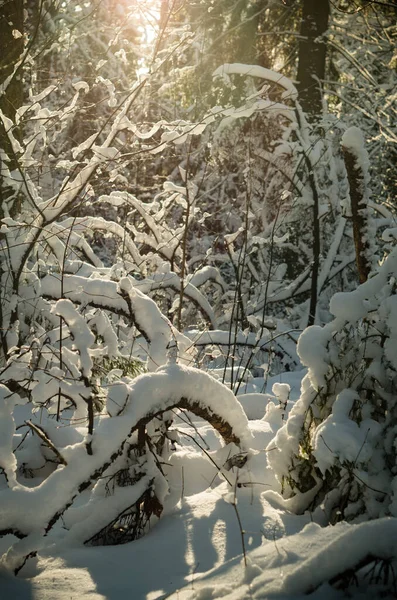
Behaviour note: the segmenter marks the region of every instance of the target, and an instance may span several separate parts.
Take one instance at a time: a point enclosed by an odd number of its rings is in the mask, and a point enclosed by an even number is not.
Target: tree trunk
[[[318,80],[324,79],[325,72],[326,50],[326,45],[325,41],[319,39],[327,30],[330,11],[329,6],[329,0],[303,0],[302,19],[300,33],[297,80],[300,101],[303,111],[314,117],[321,115],[322,109],[322,98],[321,91]]]
[[[360,284],[366,281],[371,270],[371,266],[368,260],[371,251],[370,244],[368,237],[368,201],[365,195],[366,178],[360,163],[350,149],[342,146],[345,164],[349,183],[351,208],[353,227],[353,235],[356,257],[356,263]]]

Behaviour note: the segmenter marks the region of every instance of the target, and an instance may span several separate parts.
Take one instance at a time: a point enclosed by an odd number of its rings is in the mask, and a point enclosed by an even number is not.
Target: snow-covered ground
[[[397,597],[382,595],[382,587],[375,585],[377,573],[365,568],[365,560],[370,552],[385,558],[396,555],[397,523],[395,519],[383,519],[357,525],[342,523],[334,527],[321,527],[319,514],[293,515],[279,494],[279,485],[270,469],[266,467],[266,449],[285,418],[285,412],[271,391],[277,392],[278,398],[286,388],[276,384],[289,383],[291,390],[287,411],[297,399],[302,372],[288,373],[268,381],[268,394],[259,393],[260,381],[248,384],[240,398],[250,420],[250,428],[254,438],[254,452],[237,481],[238,485],[232,493],[227,483],[219,478],[216,464],[224,464],[226,448],[222,448],[215,432],[208,423],[195,418],[194,423],[200,434],[193,439],[196,430],[176,418],[175,425],[185,443],[176,449],[167,468],[167,477],[171,484],[172,493],[168,497],[163,516],[145,537],[125,545],[92,548],[53,543],[28,562],[17,579],[0,570],[0,600],[127,600],[152,600],[169,598],[173,600],[209,600],[217,598],[236,600],[277,597],[283,599],[310,597],[327,600],[345,597],[344,592],[328,583],[363,560],[363,568],[356,585],[349,588],[353,598]],[[6,546],[8,539],[2,539],[2,546]]]

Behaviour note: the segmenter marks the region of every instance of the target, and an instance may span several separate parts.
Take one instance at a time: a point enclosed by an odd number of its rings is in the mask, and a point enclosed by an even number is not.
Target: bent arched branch
[[[0,515],[0,530],[9,529],[20,532],[22,536],[42,530],[47,534],[78,495],[91,486],[122,453],[127,442],[136,431],[164,412],[176,407],[185,408],[208,420],[224,439],[226,443],[233,442],[248,448],[252,438],[245,413],[231,390],[206,373],[192,367],[186,367],[179,365],[170,365],[155,373],[144,374],[136,378],[130,388],[129,398],[121,415],[100,420],[92,436],[92,455],[86,455],[85,441],[80,442],[61,452],[68,465],[61,465],[34,489],[21,486],[15,489],[5,489],[0,492],[0,503],[3,509]],[[21,503],[27,503],[27,498],[31,507],[42,505],[41,513],[32,520],[32,511],[20,512]]]

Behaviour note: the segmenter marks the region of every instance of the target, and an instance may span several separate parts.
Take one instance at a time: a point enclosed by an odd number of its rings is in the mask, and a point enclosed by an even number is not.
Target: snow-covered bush
[[[352,292],[334,294],[329,307],[334,319],[324,327],[314,326],[304,331],[298,342],[298,352],[304,365],[308,366],[308,373],[303,381],[301,395],[285,424],[268,447],[270,464],[282,483],[284,493],[298,512],[319,507],[329,521],[334,522],[342,519],[373,518],[388,515],[396,516],[396,388],[397,296],[396,292],[397,254],[395,248],[372,277]],[[394,237],[396,233],[393,229],[385,232],[385,236]]]
[[[5,561],[16,570],[40,546],[60,519],[73,538],[86,543],[118,543],[135,539],[147,530],[152,514],[159,517],[168,487],[160,463],[168,458],[170,438],[168,432],[172,419],[171,409],[186,409],[208,420],[227,442],[248,446],[249,436],[245,415],[232,392],[208,375],[186,365],[193,361],[195,353],[191,340],[178,331],[144,292],[156,286],[160,289],[181,284],[176,274],[165,273],[159,278],[137,280],[127,271],[147,272],[148,257],[138,251],[139,237],[133,241],[128,232],[117,224],[93,217],[68,217],[66,213],[87,186],[90,173],[101,166],[110,147],[105,144],[79,170],[68,177],[55,196],[44,200],[26,168],[20,181],[4,167],[3,175],[23,199],[21,210],[12,217],[7,212],[2,224],[1,373],[1,444],[0,448],[2,521],[0,527],[1,535],[11,534],[22,540],[10,546]],[[86,241],[85,234],[98,229],[122,238],[129,261],[105,268]],[[11,142],[15,144],[21,166],[26,159],[28,144],[17,146],[12,131],[13,125],[3,117]],[[103,199],[113,201],[123,200],[143,210],[137,200],[120,192]],[[158,244],[168,246],[162,229],[152,224],[151,232],[159,235]],[[201,295],[193,283],[187,283],[187,290],[200,305]],[[68,510],[83,491],[86,498],[82,506]],[[107,142],[116,135],[118,118]],[[134,379],[137,373],[145,369],[151,372]],[[146,234],[142,240],[151,243]]]
[[[78,205],[97,200],[91,182],[96,174],[112,184],[114,171],[127,166],[132,157],[123,158],[120,143],[126,131],[136,137],[138,152],[158,153],[170,143],[201,132],[207,123],[157,124],[147,135],[129,120],[130,111],[143,83],[137,81],[119,103],[109,91],[113,117],[77,146],[63,149],[62,157],[49,154],[50,143],[54,151],[65,127],[78,116],[80,102],[89,87],[86,81],[75,82],[73,97],[62,109],[51,106],[52,86],[29,98],[12,119],[0,111],[0,116],[12,158],[1,148],[1,183],[4,196],[0,246],[1,297],[0,302],[0,379],[1,401],[0,470],[1,536],[12,535],[5,562],[16,571],[41,546],[60,520],[73,538],[85,543],[116,543],[135,539],[147,530],[152,515],[159,516],[168,486],[160,464],[166,459],[173,436],[167,432],[172,421],[171,409],[185,409],[209,421],[228,444],[233,443],[248,449],[250,437],[245,416],[233,393],[212,377],[189,366],[194,361],[195,349],[190,339],[178,331],[146,293],[173,289],[176,299],[190,298],[203,312],[213,327],[216,321],[210,304],[197,288],[213,278],[223,284],[215,269],[200,270],[190,277],[171,271],[164,261],[171,263],[178,255],[183,230],[171,232],[156,212],[162,204],[147,205],[124,190],[103,195],[98,201],[133,211],[147,228],[134,224],[127,227],[99,216],[69,216]],[[115,237],[122,249],[111,266],[104,265],[87,240],[96,232]],[[165,186],[169,202],[183,202],[183,191],[171,184]],[[37,168],[48,168],[43,186]],[[85,492],[81,505],[75,509],[71,504]]]
[[[161,465],[169,453],[169,443],[174,439],[166,434],[173,418],[170,409],[178,407],[188,410],[209,421],[227,443],[238,444],[247,450],[250,442],[246,416],[231,391],[209,375],[192,368],[169,363],[152,374],[144,374],[132,380],[126,376],[107,386],[106,408],[97,410],[93,389],[86,381],[92,367],[92,340],[81,319],[69,300],[61,300],[55,305],[71,329],[81,362],[80,367],[83,381],[69,382],[68,396],[73,408],[62,406],[57,419],[57,398],[43,403],[43,393],[30,402],[1,384],[1,431],[0,462],[2,477],[0,495],[2,508],[0,530],[2,535],[12,534],[22,540],[10,547],[5,558],[7,565],[18,570],[26,559],[42,545],[60,518],[74,541],[92,544],[107,544],[122,543],[140,537],[146,530],[152,515],[159,517],[168,487]],[[53,368],[49,388],[60,385],[61,370]],[[77,508],[69,509],[76,497],[86,490],[85,501]],[[9,366],[10,371],[20,368],[16,359]],[[45,371],[36,370],[32,377],[48,375]],[[45,386],[32,385],[34,391]]]

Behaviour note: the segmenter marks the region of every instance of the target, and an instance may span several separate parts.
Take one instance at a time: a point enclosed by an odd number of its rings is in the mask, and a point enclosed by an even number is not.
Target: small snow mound
[[[342,137],[342,144],[346,149],[351,150],[356,154],[361,151],[364,146],[365,142],[363,134],[361,130],[357,126],[352,126],[346,130]]]
[[[368,310],[363,301],[357,294],[350,292],[339,292],[333,295],[330,302],[329,309],[332,314],[346,321],[353,322],[363,318],[367,314]]]
[[[248,393],[246,394],[242,394],[237,397],[238,400],[242,406],[249,420],[259,420],[263,418],[266,412],[269,401],[275,400],[270,394],[254,393]]]

